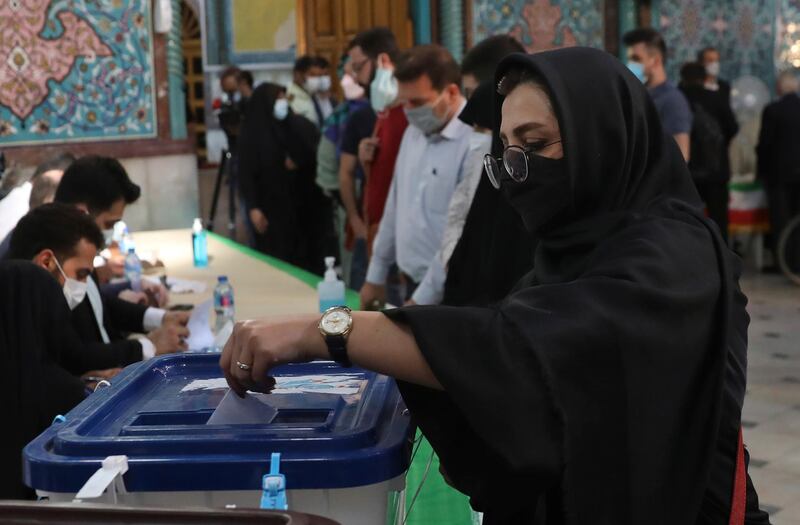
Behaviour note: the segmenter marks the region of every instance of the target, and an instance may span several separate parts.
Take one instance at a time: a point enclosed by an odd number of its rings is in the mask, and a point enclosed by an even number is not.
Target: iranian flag
[[[769,224],[766,194],[760,182],[739,182],[730,184],[729,211],[729,230],[733,233],[761,233],[769,231]]]

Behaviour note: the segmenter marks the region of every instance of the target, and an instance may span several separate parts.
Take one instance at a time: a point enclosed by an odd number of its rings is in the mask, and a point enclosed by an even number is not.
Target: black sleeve
[[[719,100],[720,107],[719,112],[719,120],[727,144],[735,137],[739,130],[739,125],[731,106],[729,97],[721,96],[720,95]]]
[[[46,395],[44,408],[46,414],[46,418],[52,420],[55,416],[65,414],[81,402],[85,397],[85,386],[82,379],[70,373],[66,370],[52,361],[49,361],[44,364],[42,373],[43,379],[48,384],[48,391],[52,394],[47,396]]]
[[[769,105],[763,109],[762,119],[758,142],[756,149],[757,157],[757,176],[763,180],[767,179],[772,175],[773,167],[773,159],[774,123],[773,110],[775,106]]]
[[[123,291],[131,288],[131,283],[127,280],[115,283],[100,284],[99,287],[101,294],[104,299],[109,299],[118,297],[119,293]]]
[[[109,298],[103,297],[104,320],[103,321],[107,331],[116,335],[111,337],[122,337],[122,334],[131,332],[138,333],[144,333],[143,321],[145,312],[148,307],[144,305],[131,303],[114,296]]]
[[[141,343],[133,339],[125,339],[109,343],[95,342],[83,342],[76,338],[72,339],[73,332],[62,349],[58,364],[70,373],[78,376],[90,371],[121,367],[141,361],[143,357]]]
[[[260,115],[250,114],[253,109],[253,104],[248,104],[245,119],[243,123],[238,141],[238,152],[235,164],[236,176],[240,193],[247,206],[251,209],[257,208],[259,201],[256,182],[261,168],[261,160],[259,148],[258,125],[254,122]]]
[[[371,107],[365,107],[355,112],[351,117],[346,124],[341,141],[341,152],[353,155],[357,155],[360,141],[365,138],[369,137],[372,133],[376,119]]]
[[[290,139],[286,145],[286,150],[288,155],[300,170],[308,169],[316,166],[316,155],[320,140],[320,131],[313,123],[304,117],[297,115],[290,115],[291,134]]]

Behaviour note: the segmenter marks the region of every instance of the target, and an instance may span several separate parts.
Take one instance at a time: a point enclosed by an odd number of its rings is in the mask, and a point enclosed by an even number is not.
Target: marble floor
[[[769,511],[773,525],[800,525],[800,287],[790,284],[782,275],[768,275],[751,272],[742,279],[742,287],[749,299],[748,310],[750,314],[748,365],[748,386],[743,415],[744,438],[751,456],[750,472],[764,508]]]

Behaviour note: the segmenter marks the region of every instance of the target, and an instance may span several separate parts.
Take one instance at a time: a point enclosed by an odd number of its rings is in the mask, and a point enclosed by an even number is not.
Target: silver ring
[[[251,365],[248,365],[243,363],[239,361],[237,361],[236,364],[240,370],[247,371],[251,370]]]

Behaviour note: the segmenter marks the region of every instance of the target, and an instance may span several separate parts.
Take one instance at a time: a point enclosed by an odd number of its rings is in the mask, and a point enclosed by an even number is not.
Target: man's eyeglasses
[[[561,140],[557,140],[540,146],[525,148],[515,145],[506,147],[503,153],[502,157],[495,158],[490,154],[485,155],[484,160],[484,166],[490,181],[495,189],[500,189],[502,180],[509,178],[518,183],[522,183],[526,181],[529,175],[529,156],[537,154],[536,152],[550,146],[561,142]]]

